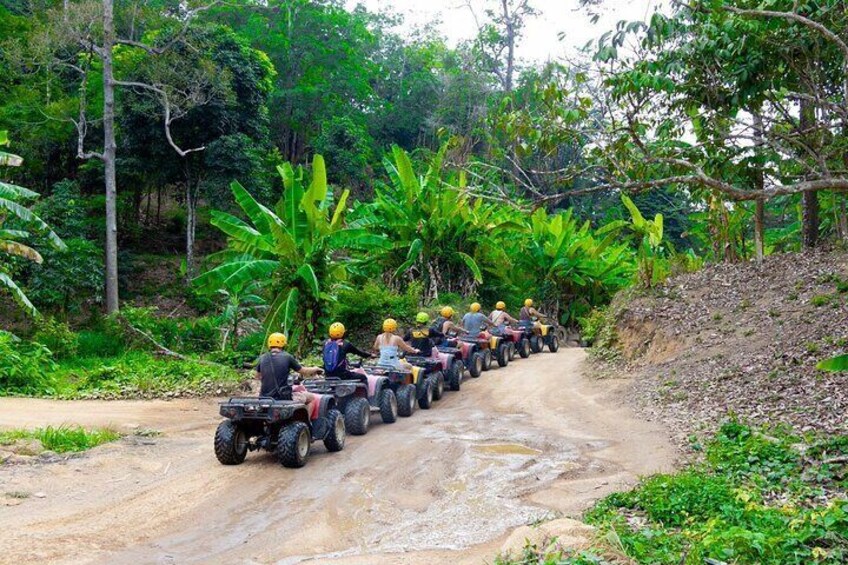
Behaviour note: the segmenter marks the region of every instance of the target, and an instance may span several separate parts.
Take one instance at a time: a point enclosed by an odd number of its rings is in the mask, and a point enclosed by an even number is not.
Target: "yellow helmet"
[[[480,311],[481,307],[480,303],[476,302],[470,305],[470,311],[475,313]]]
[[[287,344],[287,338],[284,334],[280,333],[272,333],[268,339],[268,348],[285,348]]]
[[[454,311],[452,307],[448,306],[446,306],[441,309],[441,316],[447,319],[449,319],[454,315]]]
[[[330,338],[335,339],[341,339],[345,335],[346,329],[342,323],[336,322],[331,324],[329,328],[329,334]]]
[[[498,301],[496,305],[496,309],[499,310],[505,310],[506,305],[505,302],[501,301]]]
[[[390,318],[383,321],[383,332],[397,332],[397,324],[396,320]]]
[[[531,307],[534,305],[534,301],[533,300],[528,298],[524,302],[525,307]]]

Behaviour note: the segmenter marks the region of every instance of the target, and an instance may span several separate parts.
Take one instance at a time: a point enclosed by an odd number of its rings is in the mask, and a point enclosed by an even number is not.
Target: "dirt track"
[[[393,425],[383,425],[377,417],[366,437],[349,437],[344,452],[328,455],[318,443],[306,468],[292,471],[278,466],[269,453],[251,454],[241,467],[219,466],[212,451],[212,435],[219,420],[214,400],[159,402],[66,402],[0,398],[0,428],[54,424],[111,425],[117,429],[154,428],[164,434],[150,439],[131,437],[58,464],[0,466],[0,503],[4,492],[44,492],[47,498],[25,498],[20,505],[0,508],[0,562],[129,563],[285,563],[400,564],[449,563],[456,565],[490,563],[512,529],[545,516],[576,515],[592,500],[634,481],[637,475],[670,468],[674,454],[663,433],[652,425],[638,420],[615,400],[623,382],[587,380],[582,374],[584,351],[564,348],[557,355],[545,353],[484,374],[479,380],[466,380],[461,393],[449,393],[429,411],[419,411]]]

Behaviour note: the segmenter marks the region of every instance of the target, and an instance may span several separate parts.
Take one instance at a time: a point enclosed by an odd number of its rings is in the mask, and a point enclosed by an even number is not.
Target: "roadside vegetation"
[[[497,562],[503,565],[522,564],[576,565],[593,564],[646,563],[667,565],[715,563],[755,563],[765,565],[781,565],[818,563],[835,564],[844,563],[848,554],[848,436],[798,436],[787,430],[758,430],[730,420],[704,445],[693,442],[692,448],[703,453],[700,461],[674,474],[646,477],[635,489],[607,496],[585,514],[586,522],[596,527],[595,549],[579,552],[558,548],[554,539],[547,548],[528,547],[524,556],[506,557]]]
[[[88,430],[78,426],[49,426],[44,428],[30,429],[17,429],[0,431],[0,450],[14,449],[20,454],[30,456],[38,455],[43,451],[50,451],[56,453],[67,453],[84,451],[120,439],[121,435],[113,430],[106,428]]]

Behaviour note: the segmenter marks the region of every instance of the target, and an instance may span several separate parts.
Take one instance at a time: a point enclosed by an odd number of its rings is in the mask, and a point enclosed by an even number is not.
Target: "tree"
[[[362,228],[346,227],[343,222],[350,191],[344,190],[335,206],[327,185],[324,158],[317,154],[313,162],[311,183],[303,169],[287,163],[278,168],[285,188],[273,211],[257,202],[239,183],[233,183],[232,190],[235,199],[250,223],[226,212],[213,211],[212,224],[228,235],[228,249],[214,257],[221,263],[196,278],[197,285],[208,291],[247,287],[248,283],[255,282],[266,296],[270,305],[264,324],[268,332],[285,330],[300,352],[310,346],[318,331],[319,322],[333,298],[333,282],[344,283],[352,266],[349,255],[352,250],[373,251],[385,245],[385,239]]]
[[[0,252],[3,256],[18,257],[41,264],[43,260],[41,255],[33,247],[21,242],[37,237],[44,238],[51,247],[60,250],[65,250],[65,244],[42,220],[23,205],[37,198],[38,194],[22,187],[0,181]],[[0,284],[14,299],[25,312],[34,317],[38,316],[38,311],[23,291],[12,278],[7,265],[0,263]],[[0,166],[20,166],[23,161],[19,156],[2,151],[0,151]],[[9,142],[7,131],[0,131],[0,147],[8,146]]]
[[[38,36],[33,38],[31,48],[37,62],[34,72],[54,73],[56,82],[75,81],[79,104],[76,117],[62,116],[58,118],[72,121],[77,131],[77,156],[81,159],[96,159],[103,163],[106,226],[105,247],[106,309],[109,314],[119,309],[118,284],[116,96],[116,88],[139,89],[154,94],[160,103],[165,137],[169,145],[181,156],[203,148],[182,149],[171,136],[171,124],[180,117],[186,106],[196,102],[198,95],[208,83],[193,85],[189,91],[168,88],[161,84],[144,82],[121,76],[116,66],[116,54],[121,50],[137,50],[146,56],[157,57],[165,54],[184,40],[186,32],[197,15],[210,7],[190,2],[175,6],[151,1],[118,6],[128,12],[119,11],[116,17],[114,0],[85,0],[80,2],[64,2],[61,8],[49,10]],[[85,148],[89,129],[96,124],[102,127],[102,151],[92,151]],[[89,103],[90,81],[99,81],[102,98],[95,104]],[[182,101],[173,100],[176,94]],[[98,118],[91,117],[96,110]]]

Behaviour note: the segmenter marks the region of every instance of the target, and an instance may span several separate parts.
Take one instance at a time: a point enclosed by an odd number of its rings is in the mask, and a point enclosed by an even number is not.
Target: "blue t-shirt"
[[[469,312],[464,315],[462,321],[463,328],[471,334],[475,334],[483,330],[487,325],[488,318],[482,312]]]

